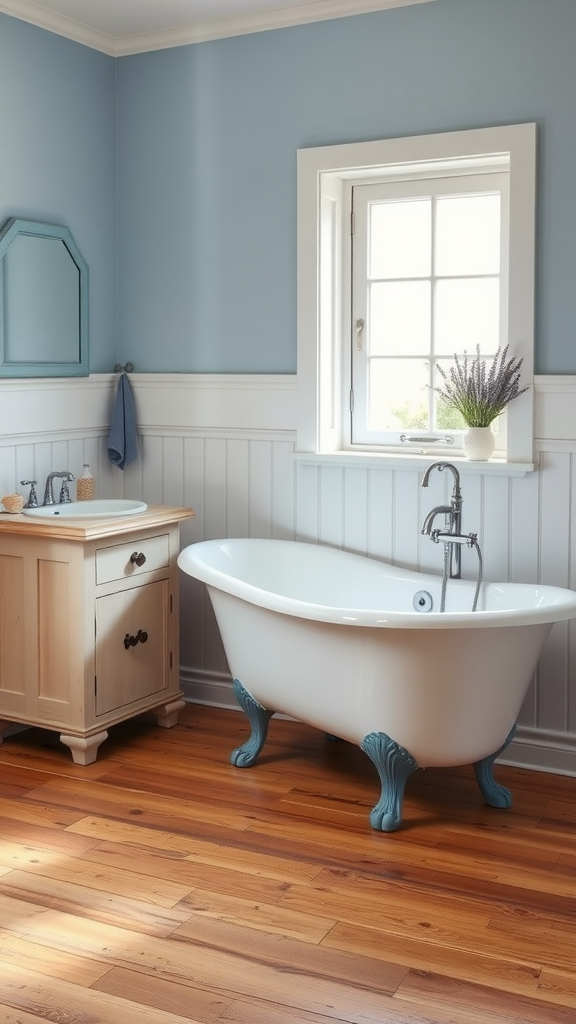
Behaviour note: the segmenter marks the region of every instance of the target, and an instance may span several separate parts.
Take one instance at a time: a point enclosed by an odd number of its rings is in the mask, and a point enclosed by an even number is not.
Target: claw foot
[[[495,753],[475,762],[473,766],[476,779],[480,790],[486,802],[490,806],[498,808],[507,808],[511,806],[513,799],[511,791],[495,781],[492,770],[495,759],[500,755],[513,739],[516,729],[516,724],[514,724],[504,743]]]
[[[406,781],[413,772],[418,768],[418,764],[406,749],[402,747],[384,733],[374,732],[367,735],[362,742],[361,747],[369,756],[377,768],[382,786],[380,799],[370,813],[370,823],[374,829],[387,832],[395,831],[401,823],[403,798]]]
[[[248,767],[253,764],[261,750],[266,739],[269,721],[273,713],[265,709],[251,696],[238,679],[234,679],[233,684],[234,692],[240,706],[247,716],[251,726],[251,734],[249,738],[244,744],[232,751],[230,758],[231,763],[238,767]]]

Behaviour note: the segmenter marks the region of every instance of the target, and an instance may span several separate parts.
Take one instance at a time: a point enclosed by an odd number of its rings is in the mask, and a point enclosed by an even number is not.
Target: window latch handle
[[[433,444],[440,443],[450,445],[454,445],[454,439],[451,435],[441,436],[428,435],[412,436],[401,433],[400,440],[403,443]]]
[[[356,351],[362,351],[363,344],[362,337],[365,325],[365,322],[363,318],[358,318],[355,323]]]

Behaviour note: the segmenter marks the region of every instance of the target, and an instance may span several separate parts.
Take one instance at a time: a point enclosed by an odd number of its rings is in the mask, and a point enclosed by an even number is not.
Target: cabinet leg
[[[104,731],[85,738],[63,734],[59,734],[61,742],[69,747],[71,751],[74,763],[85,766],[95,762],[97,756],[98,746],[107,739],[108,733]]]
[[[182,698],[177,700],[171,701],[156,708],[152,709],[152,713],[158,725],[165,728],[171,728],[177,724],[178,716],[179,712],[185,707],[185,702]]]

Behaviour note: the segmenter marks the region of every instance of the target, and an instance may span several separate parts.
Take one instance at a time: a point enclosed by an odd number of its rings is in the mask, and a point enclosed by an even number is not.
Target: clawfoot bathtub
[[[476,612],[471,612],[475,583],[450,581],[444,613],[440,613],[441,578],[397,568],[373,559],[317,545],[289,541],[234,539],[200,542],[184,549],[179,556],[180,569],[207,584],[233,678],[236,696],[251,725],[250,739],[231,754],[232,763],[243,768],[254,763],[264,743],[271,714],[280,712],[361,746],[376,766],[381,782],[381,797],[369,816],[373,828],[391,832],[400,825],[405,782],[417,768],[472,764],[483,798],[494,807],[510,806],[511,793],[493,779],[493,763],[513,737],[516,719],[553,622],[576,617],[576,592],[540,585],[483,583]]]

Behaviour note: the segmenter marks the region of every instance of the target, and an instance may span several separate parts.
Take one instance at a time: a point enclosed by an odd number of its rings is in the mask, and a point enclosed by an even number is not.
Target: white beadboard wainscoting
[[[296,376],[151,374],[130,376],[138,415],[141,458],[123,473],[109,464],[105,445],[118,376],[111,374],[66,380],[1,381],[0,386],[0,494],[24,490],[19,480],[37,478],[40,501],[47,472],[66,468],[79,475],[84,461],[91,465],[99,495],[140,498],[148,502],[192,506],[197,518],[181,525],[182,546],[202,539],[229,536],[275,537],[320,542],[440,574],[442,550],[419,533],[427,510],[450,497],[451,474],[433,474],[428,490],[420,488],[420,467],[345,466],[295,460],[297,393]],[[477,531],[483,554],[485,580],[533,581],[576,588],[576,506],[574,461],[576,454],[576,376],[535,378],[535,472],[516,477],[490,471],[489,467],[461,465],[464,531]],[[521,714],[517,736],[503,759],[508,763],[576,775],[576,624],[555,624]],[[231,707],[236,706],[216,623],[202,585],[182,576],[181,680],[186,699]],[[473,578],[476,571],[475,552],[463,551],[463,575]]]

